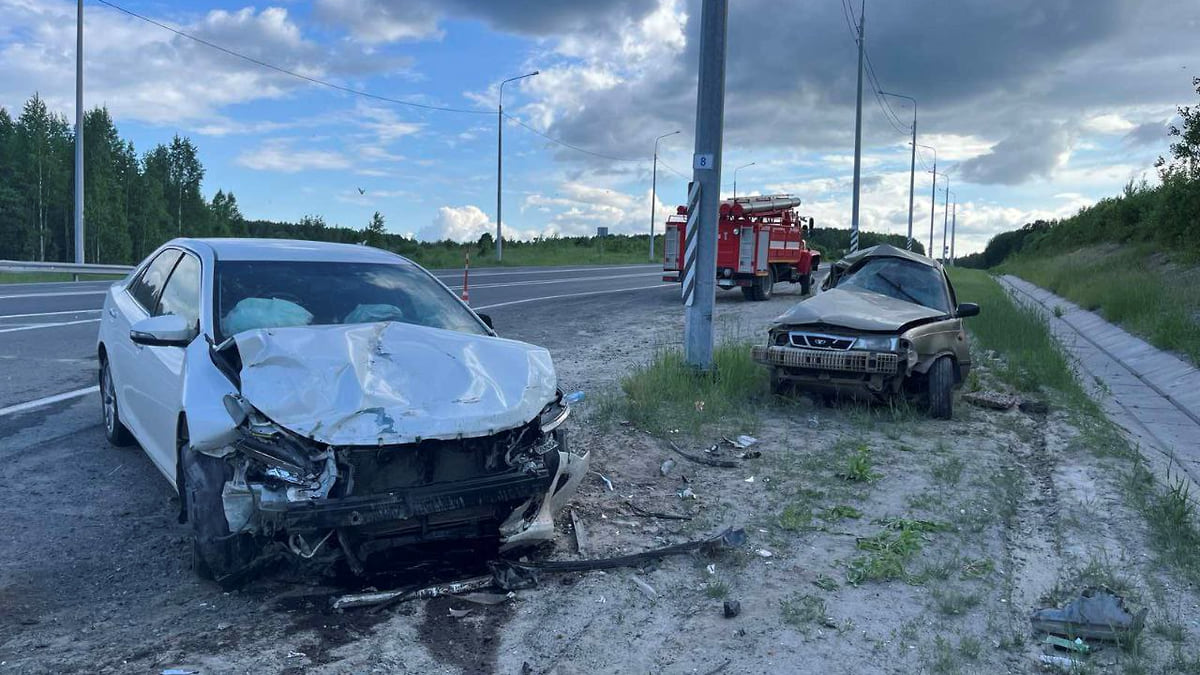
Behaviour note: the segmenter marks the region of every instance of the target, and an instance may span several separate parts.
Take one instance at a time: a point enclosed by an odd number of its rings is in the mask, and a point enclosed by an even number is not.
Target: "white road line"
[[[537,301],[589,296],[650,289],[677,286],[674,282],[649,286],[605,290],[547,296],[511,301],[490,304],[472,307],[475,310],[482,310]]]
[[[0,417],[18,413],[59,402],[98,393],[99,389],[98,385],[94,385],[89,387],[72,391],[6,407],[0,409]]]
[[[103,311],[99,308],[94,309],[87,309],[63,311],[51,312],[33,313],[6,315],[0,315],[0,320],[9,319],[37,317],[48,316],[67,315],[85,313],[98,312]]]
[[[468,287],[472,290],[513,287],[519,286],[570,283],[576,283],[586,281],[591,281],[621,279],[634,279],[639,277],[660,276],[662,271],[656,271],[640,274],[630,274],[572,278],[568,279],[536,280],[486,284],[472,284]],[[447,286],[452,290],[462,290],[462,286]]]
[[[100,321],[100,318],[63,322],[37,324],[12,328],[0,329],[0,334],[7,333],[24,331],[44,328],[68,326],[96,322]]]
[[[0,300],[25,298],[44,297],[59,297],[70,296],[93,295],[99,295],[107,293],[107,290],[97,290],[95,291],[75,291],[59,293],[42,293],[24,294],[0,295]]]
[[[643,264],[626,266],[610,266],[584,268],[520,270],[508,270],[492,268],[472,268],[477,271],[470,271],[470,277],[481,276],[491,276],[558,273],[575,272],[604,272],[613,270],[645,268],[656,263]],[[462,270],[442,270],[432,273],[439,278],[445,276],[461,278]]]

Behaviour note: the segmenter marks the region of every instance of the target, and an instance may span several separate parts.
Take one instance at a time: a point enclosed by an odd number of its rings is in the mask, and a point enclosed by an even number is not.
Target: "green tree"
[[[70,194],[72,141],[65,118],[49,112],[43,100],[36,93],[25,105],[17,124],[16,138],[18,165],[17,182],[21,189],[26,221],[26,248],[39,260],[47,260],[47,256],[73,248],[70,233],[74,197]],[[64,223],[63,238],[59,240],[50,228],[59,221]]]
[[[379,248],[385,248],[387,235],[384,218],[377,210],[362,233],[367,245]]]
[[[1181,175],[1190,179],[1200,179],[1200,106],[1179,106],[1177,110],[1182,122],[1179,126],[1171,125],[1168,130],[1168,135],[1175,139],[1169,146],[1170,158],[1159,157],[1156,163],[1162,178],[1166,180],[1174,175]],[[1200,77],[1195,77],[1192,84],[1200,95]]]
[[[209,226],[207,205],[202,197],[200,188],[204,175],[204,170],[197,155],[197,150],[190,140],[175,135],[167,152],[169,161],[168,184],[165,194],[170,211],[175,220],[175,236],[203,236],[207,234]]]

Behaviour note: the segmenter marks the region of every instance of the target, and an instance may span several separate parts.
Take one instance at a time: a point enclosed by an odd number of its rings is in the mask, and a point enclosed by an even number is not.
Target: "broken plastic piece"
[[[669,474],[671,470],[675,465],[675,461],[669,458],[664,460],[660,466],[660,474],[665,477]]]
[[[1050,635],[1044,636],[1043,644],[1050,645],[1062,649],[1084,654],[1090,653],[1090,646],[1080,638],[1076,638],[1072,641],[1061,637]]]
[[[1046,608],[1035,611],[1031,617],[1033,630],[1072,638],[1079,637],[1118,642],[1125,641],[1134,637],[1141,632],[1148,609],[1144,608],[1135,614],[1126,609],[1123,597],[1115,594],[1105,588],[1090,587],[1083,590],[1080,596],[1061,608]]]
[[[741,449],[745,449],[758,442],[756,438],[746,435],[740,435],[735,439],[730,439],[726,438],[724,439],[736,448]]]
[[[713,459],[688,453],[679,448],[674,442],[668,441],[669,445],[674,452],[693,462],[710,466],[724,468],[735,468],[740,465],[736,461],[729,460]]]
[[[417,599],[430,598],[481,590],[492,585],[494,581],[493,576],[480,576],[461,581],[428,587],[416,590],[400,590],[380,591],[343,595],[333,600],[332,609],[340,610],[370,605],[395,602],[402,602]]]
[[[658,597],[657,591],[651,586],[636,576],[631,576],[631,579],[636,586],[645,594],[650,598],[654,599]]]
[[[602,474],[597,474],[606,485],[609,491],[614,491],[614,487],[612,481],[608,478]]]
[[[563,398],[563,400],[571,404],[578,403],[584,401],[586,397],[585,393],[582,391],[577,391],[566,395]]]
[[[677,491],[677,495],[682,499],[691,499],[695,500],[697,497],[693,490],[689,487],[684,486]]]
[[[453,618],[463,618],[469,615],[471,611],[469,608],[465,609],[459,609],[449,608],[449,616]]]
[[[554,561],[501,561],[490,564],[498,583],[504,570],[519,571],[527,574],[535,571],[558,572],[568,572],[612,569],[631,566],[668,556],[701,551],[712,553],[716,551],[739,548],[745,545],[746,537],[745,530],[739,527],[728,529],[710,538],[691,541],[632,554],[610,558],[572,561],[568,560]]]
[[[1056,656],[1042,654],[1039,658],[1040,662],[1045,665],[1054,667],[1069,673],[1075,673],[1080,672],[1084,666],[1084,662],[1070,657]]]

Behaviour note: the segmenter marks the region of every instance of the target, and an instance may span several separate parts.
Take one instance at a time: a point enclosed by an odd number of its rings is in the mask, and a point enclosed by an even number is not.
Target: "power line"
[[[107,0],[96,0],[101,4],[190,40],[232,56],[271,70],[321,86],[352,94],[399,105],[434,111],[468,114],[491,114],[491,111],[459,108],[424,104],[392,98],[344,86],[302,74],[241,53],[190,34],[133,11],[117,5]]]
[[[520,126],[533,133],[546,139],[555,144],[583,153],[597,157],[613,161],[626,162],[646,162],[651,160],[643,158],[625,158],[612,156],[596,152],[574,145],[553,137],[527,124],[518,118],[503,112],[505,118],[511,120]]]
[[[897,132],[906,134],[910,132],[911,128],[903,123],[880,93],[883,89],[876,74],[867,49],[863,46],[863,51],[867,66],[867,74],[873,88],[872,92],[885,118]],[[858,38],[856,28],[858,18],[854,15],[853,8],[849,4],[849,0],[841,0],[843,14],[856,46]]]

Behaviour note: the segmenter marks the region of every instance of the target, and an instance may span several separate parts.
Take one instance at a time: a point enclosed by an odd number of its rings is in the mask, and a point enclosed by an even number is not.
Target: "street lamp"
[[[501,224],[502,216],[501,208],[502,204],[502,143],[503,119],[503,90],[506,83],[538,75],[540,71],[534,71],[527,74],[506,79],[501,82],[499,89],[498,122],[497,181],[497,207],[496,246],[496,259],[499,263],[502,259],[502,228]]]
[[[931,172],[933,176],[933,186],[931,189],[931,208],[930,227],[929,246],[925,254],[932,256],[933,248],[934,224],[934,216],[936,208],[936,189],[937,167],[937,153],[936,148],[919,143],[919,147],[925,148],[931,150],[934,154],[933,168]]]
[[[912,141],[911,139],[912,150],[910,160],[910,191],[907,248],[911,250],[913,246],[913,221],[915,174],[916,136],[917,120],[917,103],[915,98],[908,96],[899,94],[880,91],[881,95],[905,99],[911,101],[913,106]]]
[[[681,133],[681,129],[659,136],[655,140],[654,149],[652,179],[652,190],[650,228],[649,259],[652,263],[655,259],[655,231],[656,179],[658,142],[664,138]]]
[[[751,162],[738,167],[734,169],[733,192],[733,199],[736,203],[737,195],[737,173],[740,169],[745,168],[756,165],[756,162]]]

